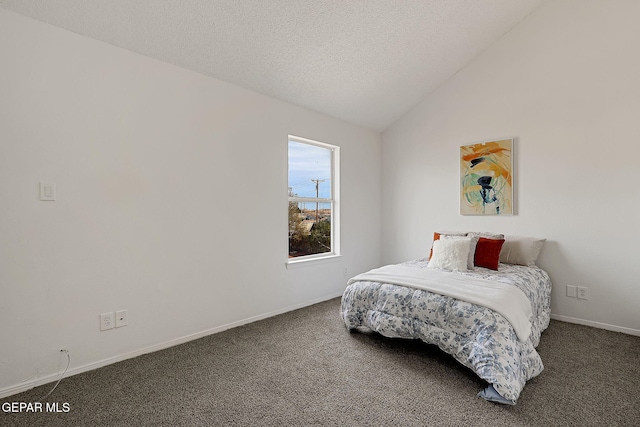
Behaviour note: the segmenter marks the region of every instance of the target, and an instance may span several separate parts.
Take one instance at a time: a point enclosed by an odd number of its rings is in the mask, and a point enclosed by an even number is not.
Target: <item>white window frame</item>
[[[340,173],[340,147],[333,145],[313,140],[292,135],[288,135],[287,145],[289,141],[312,145],[330,150],[331,156],[331,188],[330,190],[331,198],[299,197],[288,197],[288,202],[328,203],[331,207],[331,251],[318,254],[308,255],[292,258],[288,258],[288,238],[287,241],[287,268],[294,268],[298,266],[308,265],[311,262],[328,261],[340,257]],[[288,177],[289,175],[287,171],[287,189],[289,188]],[[287,148],[287,158],[289,154]]]

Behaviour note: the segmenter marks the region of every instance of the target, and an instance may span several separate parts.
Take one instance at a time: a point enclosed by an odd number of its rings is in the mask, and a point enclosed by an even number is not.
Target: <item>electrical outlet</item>
[[[347,277],[348,275],[348,268],[346,267],[344,267],[343,274],[344,277]]]
[[[102,331],[106,330],[113,329],[115,325],[115,317],[113,312],[109,312],[111,313],[104,313],[100,314],[100,330]]]
[[[566,288],[566,296],[576,298],[577,296],[577,287],[575,286],[567,285]]]
[[[127,326],[128,322],[128,311],[126,310],[115,311],[115,327],[117,328],[125,326]]]
[[[577,286],[577,298],[587,300],[588,298],[588,288],[586,287]]]

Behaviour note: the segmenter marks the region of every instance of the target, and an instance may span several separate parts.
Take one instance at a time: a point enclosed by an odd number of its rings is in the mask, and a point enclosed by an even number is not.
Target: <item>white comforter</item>
[[[478,267],[473,272],[453,274],[501,283],[521,291],[529,302],[532,311],[531,332],[526,340],[520,340],[513,325],[500,312],[480,304],[469,302],[446,294],[446,290],[430,291],[412,286],[393,284],[391,278],[359,276],[350,281],[342,297],[342,318],[349,329],[366,327],[388,337],[416,338],[439,347],[493,386],[502,397],[515,403],[526,382],[540,373],[543,369],[542,361],[535,348],[538,344],[541,333],[549,325],[551,282],[547,273],[539,268],[500,264],[498,272]],[[403,264],[414,269],[426,270],[427,275],[434,274],[434,270],[426,269],[429,261],[418,260]]]
[[[520,341],[525,341],[530,337],[532,312],[530,302],[521,290],[516,287],[502,283],[477,277],[462,275],[458,273],[422,268],[418,267],[414,264],[399,264],[386,266],[363,273],[349,280],[348,285],[357,281],[365,281],[395,284],[425,290],[489,308],[503,315],[512,325]]]

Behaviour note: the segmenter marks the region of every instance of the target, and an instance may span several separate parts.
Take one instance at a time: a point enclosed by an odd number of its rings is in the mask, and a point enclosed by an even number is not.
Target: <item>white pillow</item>
[[[475,236],[469,233],[468,237],[461,235],[441,235],[440,239],[445,239],[443,240],[452,239],[470,239],[470,247],[468,256],[467,261],[467,269],[472,271],[475,267],[474,262],[476,247],[480,236]]]
[[[541,249],[546,239],[542,238],[538,238],[518,236],[511,236],[507,235],[501,250],[499,262],[507,264],[512,264],[528,266],[535,266],[535,264]]]
[[[461,236],[463,237],[467,235],[468,233],[469,232],[453,231],[438,231],[437,233],[441,235],[441,236],[445,235],[454,236]]]
[[[440,239],[433,242],[433,254],[428,264],[427,268],[451,271],[467,271],[467,265],[471,242],[471,238],[458,238],[456,239]]]
[[[504,239],[504,235],[503,234],[499,234],[486,232],[470,232],[469,231],[468,236],[475,236],[489,239],[493,239],[497,240]]]

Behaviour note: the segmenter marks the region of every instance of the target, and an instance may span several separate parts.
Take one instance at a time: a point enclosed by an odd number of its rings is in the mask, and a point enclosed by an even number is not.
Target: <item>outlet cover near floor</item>
[[[106,330],[113,329],[115,325],[115,319],[114,314],[115,313],[112,312],[108,313],[104,313],[100,314],[100,330],[102,331]]]
[[[588,288],[579,286],[577,288],[577,298],[587,300],[588,298]]]
[[[117,328],[125,326],[128,324],[128,314],[127,310],[121,310],[115,312],[115,327]]]

